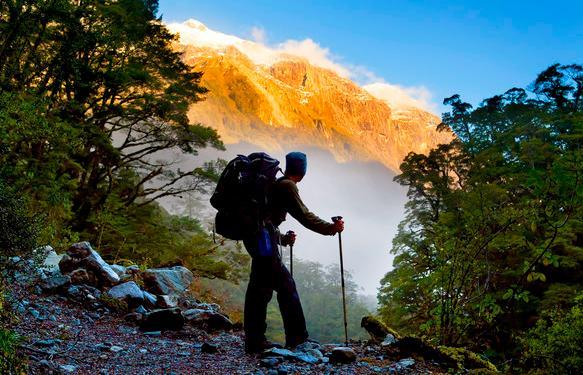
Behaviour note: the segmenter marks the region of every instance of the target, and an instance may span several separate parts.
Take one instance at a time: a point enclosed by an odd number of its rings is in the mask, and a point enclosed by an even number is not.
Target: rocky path
[[[30,374],[68,373],[81,374],[317,374],[422,373],[440,373],[439,368],[420,361],[398,361],[381,358],[377,353],[366,353],[366,345],[353,345],[359,359],[351,364],[334,364],[328,363],[310,364],[297,360],[287,360],[278,355],[267,361],[261,355],[245,355],[241,331],[210,333],[188,326],[178,331],[143,332],[114,314],[85,311],[82,307],[61,296],[39,296],[20,290],[15,293],[18,298],[20,322],[15,328],[25,339],[21,346],[21,353],[30,357]]]
[[[397,339],[384,328],[380,330],[363,319],[363,324],[376,343],[352,342],[347,349],[338,344],[308,344],[294,350],[273,349],[257,355],[247,355],[244,351],[243,335],[238,325],[232,323],[227,316],[221,313],[220,306],[206,303],[186,294],[193,277],[192,273],[183,267],[175,267],[144,270],[107,264],[86,242],[71,245],[66,254],[58,255],[51,249],[45,249],[44,262],[39,265],[30,261],[13,259],[17,269],[9,296],[9,301],[18,318],[13,328],[22,338],[18,353],[27,360],[30,374],[270,374],[369,374],[373,373],[404,374],[434,374],[445,373],[437,363],[408,349],[407,338]],[[400,349],[399,343],[407,344]]]

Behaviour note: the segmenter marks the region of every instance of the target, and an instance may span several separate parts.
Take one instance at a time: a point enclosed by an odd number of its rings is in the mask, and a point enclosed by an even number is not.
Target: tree
[[[409,188],[406,218],[400,225],[392,250],[395,254],[394,269],[385,276],[379,296],[382,315],[388,324],[409,332],[420,332],[428,338],[446,345],[469,346],[475,350],[502,350],[509,346],[518,348],[517,337],[524,333],[549,305],[558,302],[567,309],[572,304],[574,295],[581,283],[583,189],[581,175],[582,166],[583,114],[581,103],[583,71],[581,66],[556,64],[541,73],[530,88],[531,94],[517,87],[485,100],[475,109],[455,95],[443,101],[453,109],[444,115],[440,130],[454,132],[456,137],[450,144],[437,147],[426,156],[412,153],[405,159],[395,180]],[[515,355],[506,349],[506,356]]]
[[[132,185],[117,193],[127,206],[137,203],[143,204],[165,196],[175,195],[197,189],[205,173],[179,169],[167,161],[157,161],[156,157],[161,151],[176,149],[183,153],[196,155],[197,149],[208,145],[223,148],[215,131],[199,124],[191,124],[187,117],[188,106],[201,99],[206,90],[200,86],[201,72],[191,72],[172,48],[174,37],[156,16],[158,1],[123,0],[74,2],[66,0],[47,1],[9,0],[0,4],[0,87],[14,99],[26,101],[32,96],[34,116],[50,118],[51,127],[58,123],[66,128],[65,133],[76,136],[75,147],[64,150],[49,137],[40,136],[32,142],[19,142],[20,148],[8,151],[23,152],[38,161],[51,160],[46,154],[56,150],[64,152],[68,167],[57,168],[54,178],[70,180],[72,221],[76,230],[87,229],[91,215],[102,209],[128,169],[137,172]],[[19,177],[5,172],[4,177],[10,184],[18,182]],[[33,184],[28,189],[33,196],[39,193]],[[14,130],[7,127],[8,136],[14,136]],[[6,158],[16,158],[15,154],[9,154]]]

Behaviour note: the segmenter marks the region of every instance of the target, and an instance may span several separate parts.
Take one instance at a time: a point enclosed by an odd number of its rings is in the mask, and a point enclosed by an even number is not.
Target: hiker
[[[245,341],[245,349],[247,353],[256,353],[278,345],[268,341],[265,336],[267,306],[273,296],[273,291],[277,291],[277,298],[284,325],[286,337],[286,347],[293,348],[309,340],[303,311],[294,280],[283,263],[278,248],[278,244],[283,246],[294,245],[296,234],[280,235],[278,227],[285,220],[287,212],[305,227],[323,235],[333,235],[344,230],[344,224],[342,220],[331,223],[321,219],[307,209],[300,197],[296,184],[300,182],[306,174],[307,158],[305,154],[300,152],[292,152],[286,155],[286,169],[284,175],[275,182],[270,193],[268,216],[263,230],[258,237],[247,238],[243,241],[246,248],[252,256],[252,267],[245,299],[244,321]]]

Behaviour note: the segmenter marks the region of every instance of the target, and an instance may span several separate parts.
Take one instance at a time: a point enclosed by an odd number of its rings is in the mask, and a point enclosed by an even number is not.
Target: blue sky
[[[486,97],[500,93],[514,86],[524,86],[530,83],[538,72],[554,62],[567,63],[583,63],[583,1],[370,1],[366,0],[352,1],[224,1],[160,0],[160,12],[166,22],[184,21],[189,18],[197,19],[212,29],[252,40],[252,28],[263,29],[268,44],[274,45],[291,39],[300,40],[310,38],[332,52],[335,61],[352,66],[361,66],[390,83],[407,87],[424,86],[432,93],[432,102],[440,104],[444,97],[457,93],[474,105]]]

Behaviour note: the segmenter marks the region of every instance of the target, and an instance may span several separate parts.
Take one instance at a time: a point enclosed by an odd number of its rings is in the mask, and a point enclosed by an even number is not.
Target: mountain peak
[[[197,20],[193,19],[188,19],[188,20],[184,22],[184,25],[189,27],[193,29],[196,29],[203,32],[209,30],[203,23]]]
[[[327,57],[312,40],[291,43],[284,47],[271,48],[261,44],[211,30],[195,19],[184,23],[169,25],[170,30],[180,34],[180,45],[176,47],[183,53],[183,61],[204,74],[202,84],[210,90],[206,100],[190,107],[189,116],[193,122],[200,122],[216,129],[225,143],[247,142],[269,151],[307,147],[317,147],[331,152],[338,161],[378,161],[397,173],[404,157],[411,151],[425,153],[438,144],[449,142],[451,135],[435,131],[440,119],[421,108],[421,103],[411,99],[396,86],[385,84],[362,87],[347,78],[348,74]]]

